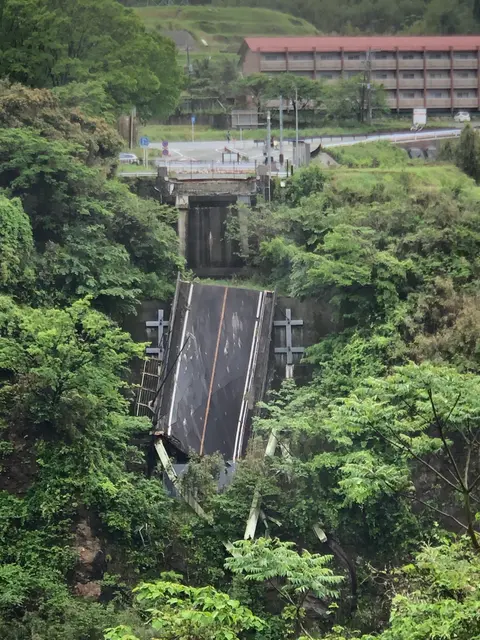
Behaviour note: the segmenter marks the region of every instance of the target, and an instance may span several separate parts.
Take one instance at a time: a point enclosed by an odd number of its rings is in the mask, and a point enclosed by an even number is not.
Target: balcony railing
[[[454,96],[453,100],[454,108],[459,108],[463,107],[472,108],[477,108],[478,106],[478,98],[476,97],[459,98]]]
[[[286,71],[287,69],[286,60],[285,59],[281,60],[261,60],[260,65],[260,71]]]
[[[448,58],[434,59],[428,59],[427,57],[426,64],[426,68],[429,69],[450,69],[451,67],[451,62],[449,56]]]
[[[381,85],[386,89],[396,89],[396,79],[394,78],[380,79],[373,77],[372,78],[372,82],[376,84]]]
[[[402,108],[408,108],[423,107],[424,105],[424,100],[422,96],[418,96],[420,97],[410,98],[403,98],[401,97],[399,101],[399,107]]]
[[[455,59],[454,57],[453,64],[453,68],[456,69],[477,69],[478,67],[478,60],[477,58],[465,59]]]
[[[383,69],[388,70],[392,70],[396,69],[396,59],[381,59],[375,60],[374,58],[371,62],[371,66],[373,70],[377,70]]]
[[[440,98],[428,97],[427,95],[427,108],[450,108],[451,104],[451,100],[448,96],[448,98]]]
[[[313,71],[314,69],[314,62],[313,58],[306,60],[297,60],[289,58],[288,66],[290,71],[300,71],[304,70]]]
[[[454,75],[454,87],[457,88],[477,88],[478,86],[478,80],[476,77],[466,78],[456,78]]]
[[[344,64],[344,69],[347,70],[357,70],[360,72],[364,71],[366,67],[366,61],[364,60],[351,60],[345,59]]]
[[[424,66],[423,59],[404,59],[400,58],[399,61],[399,68],[400,70],[407,69],[423,69]]]
[[[426,84],[427,88],[450,88],[451,85],[451,81],[449,77],[447,78],[427,78],[427,80]]]
[[[421,78],[415,78],[411,79],[405,78],[399,78],[399,85],[400,89],[424,89],[424,80]]]
[[[317,55],[316,64],[318,70],[333,71],[333,70],[337,71],[341,70],[341,60],[332,60],[322,59]]]

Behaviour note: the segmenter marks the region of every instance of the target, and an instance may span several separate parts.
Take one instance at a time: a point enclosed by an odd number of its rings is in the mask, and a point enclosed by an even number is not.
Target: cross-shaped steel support
[[[157,320],[151,321],[147,321],[146,324],[147,329],[150,328],[157,328],[157,346],[147,347],[146,350],[146,354],[157,358],[161,361],[163,361],[164,355],[164,329],[169,326],[169,322],[164,320],[164,311],[159,308],[158,313]]]
[[[285,327],[286,333],[285,347],[276,347],[273,352],[280,354],[286,354],[286,365],[293,365],[293,354],[303,354],[305,348],[301,347],[294,347],[292,339],[292,326],[303,326],[303,320],[292,320],[291,315],[291,309],[286,309],[285,312],[286,320],[276,321],[273,323],[275,327]]]

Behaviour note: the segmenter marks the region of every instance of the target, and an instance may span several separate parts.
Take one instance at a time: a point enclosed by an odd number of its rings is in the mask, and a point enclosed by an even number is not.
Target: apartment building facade
[[[242,71],[244,75],[263,73],[270,75],[287,72],[330,83],[340,79],[367,73],[372,82],[385,86],[388,107],[398,112],[424,106],[430,111],[480,110],[480,36],[401,36],[343,37],[331,36],[299,37],[254,37],[245,39],[240,50]]]

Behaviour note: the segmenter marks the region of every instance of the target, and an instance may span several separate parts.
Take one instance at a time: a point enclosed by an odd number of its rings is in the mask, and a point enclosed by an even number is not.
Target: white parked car
[[[119,161],[120,163],[131,164],[139,164],[140,162],[138,158],[135,154],[131,153],[120,153],[119,156]]]
[[[459,111],[454,117],[455,122],[470,122],[471,120],[470,113],[465,111]]]

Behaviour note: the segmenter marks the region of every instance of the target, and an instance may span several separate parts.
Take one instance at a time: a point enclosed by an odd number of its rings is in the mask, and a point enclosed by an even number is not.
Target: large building
[[[398,112],[416,107],[426,107],[430,110],[480,110],[480,36],[401,36],[345,37],[335,36],[295,37],[253,37],[245,39],[240,50],[243,74],[264,73],[271,75],[287,72],[327,82],[334,82],[342,77],[351,77],[366,72],[373,83],[382,84],[386,91],[388,106]]]

